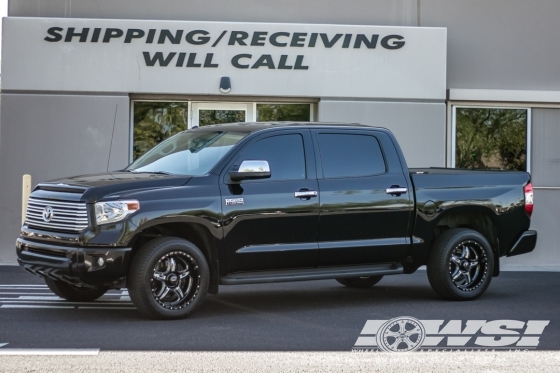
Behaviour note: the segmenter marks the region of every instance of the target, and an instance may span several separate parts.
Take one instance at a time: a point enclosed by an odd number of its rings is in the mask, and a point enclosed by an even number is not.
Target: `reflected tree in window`
[[[309,104],[257,104],[257,121],[310,121],[311,105]]]
[[[217,124],[228,123],[245,122],[245,111],[241,110],[199,110],[199,125],[202,126]]]
[[[464,108],[456,108],[456,167],[472,169],[500,169],[525,171],[527,159],[527,110],[523,109]]]
[[[188,125],[188,103],[184,102],[144,102],[136,101],[134,104],[134,122],[133,159],[136,159],[154,146],[177,133],[186,130]]]

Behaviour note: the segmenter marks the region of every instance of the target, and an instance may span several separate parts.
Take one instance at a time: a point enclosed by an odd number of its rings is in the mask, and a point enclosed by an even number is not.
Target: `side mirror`
[[[238,171],[230,171],[229,176],[232,181],[238,181],[252,179],[256,179],[271,178],[271,173],[270,168],[268,162],[264,160],[245,160],[240,164]]]

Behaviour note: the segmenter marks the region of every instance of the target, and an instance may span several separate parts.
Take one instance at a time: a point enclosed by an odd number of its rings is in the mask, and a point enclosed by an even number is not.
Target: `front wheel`
[[[489,243],[483,235],[474,230],[462,228],[456,228],[445,231],[437,238],[432,248],[428,262],[427,271],[429,282],[436,293],[445,299],[454,300],[469,300],[476,299],[484,293],[491,282],[494,263],[493,253]]]
[[[148,317],[156,319],[174,319],[185,318],[194,312],[202,303],[207,293],[210,278],[208,264],[202,252],[192,243],[184,239],[173,237],[161,237],[153,240],[141,247],[134,257],[129,270],[128,279],[128,289],[132,301],[140,313]]]
[[[353,278],[342,278],[336,279],[337,282],[348,287],[357,288],[368,288],[373,286],[379,282],[383,277],[382,275],[378,276],[357,277]]]
[[[103,295],[108,291],[108,288],[103,287],[97,288],[82,288],[74,286],[62,281],[56,281],[51,279],[45,278],[45,281],[49,289],[56,295],[69,301],[78,302],[88,302],[97,299]]]

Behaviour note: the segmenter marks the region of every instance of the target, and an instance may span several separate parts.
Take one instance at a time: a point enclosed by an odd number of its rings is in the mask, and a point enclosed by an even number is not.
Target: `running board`
[[[220,284],[224,285],[268,283],[313,280],[374,276],[398,274],[403,274],[403,268],[400,264],[392,263],[382,263],[384,264],[363,265],[355,266],[333,267],[308,268],[302,269],[278,270],[236,273],[220,277]]]

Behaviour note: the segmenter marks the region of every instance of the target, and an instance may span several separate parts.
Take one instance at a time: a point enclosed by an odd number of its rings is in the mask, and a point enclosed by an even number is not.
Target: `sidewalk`
[[[506,352],[432,352],[386,353],[316,352],[172,352],[168,351],[154,352],[131,352],[127,351],[109,352],[102,351],[96,356],[1,356],[0,372],[118,372],[235,372],[250,373],[270,372],[340,372],[357,373],[384,372],[388,373],[413,372],[524,372],[560,372],[560,351]]]

